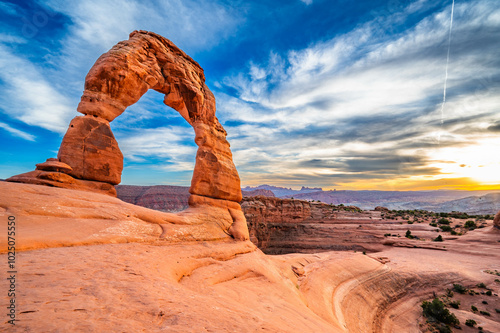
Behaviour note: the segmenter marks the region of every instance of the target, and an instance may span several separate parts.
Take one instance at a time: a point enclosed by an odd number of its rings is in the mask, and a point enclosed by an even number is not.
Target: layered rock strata
[[[115,185],[120,183],[123,166],[123,156],[108,124],[124,112],[127,107],[135,103],[151,88],[165,95],[164,103],[177,111],[195,129],[195,139],[198,149],[190,190],[189,207],[196,208],[202,206],[213,206],[221,208],[226,211],[225,218],[232,220],[232,235],[236,238],[245,239],[249,236],[241,208],[238,203],[242,199],[239,176],[233,162],[229,144],[226,138],[227,134],[215,115],[216,108],[214,96],[205,83],[204,73],[200,65],[167,39],[154,33],[145,31],[133,31],[128,40],[120,42],[98,59],[86,76],[84,90],[77,111],[85,115],[73,118],[62,141],[57,160],[47,161],[64,165],[56,171],[39,169],[32,172],[11,177],[7,181],[28,183],[87,190],[116,195]]]

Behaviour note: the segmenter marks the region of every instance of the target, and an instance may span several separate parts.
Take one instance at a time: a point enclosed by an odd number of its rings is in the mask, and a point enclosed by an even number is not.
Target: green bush
[[[486,292],[487,297],[488,296],[492,296],[492,292],[493,291],[489,290],[487,291]]]
[[[438,224],[450,224],[450,221],[449,220],[445,218],[442,218],[438,220]]]
[[[443,302],[436,297],[432,302],[427,301],[423,301],[421,305],[423,311],[423,315],[428,318],[432,318],[436,320],[445,324],[454,325],[459,325],[459,321],[456,316],[449,311],[445,306]]]
[[[453,284],[453,290],[461,294],[465,294],[467,290],[468,289],[463,286],[459,284]]]
[[[481,288],[487,288],[487,287],[484,283],[480,283],[476,285],[478,286],[476,287]]]
[[[406,238],[413,239],[416,237],[412,235],[410,230],[407,230],[406,234],[405,235]]]
[[[460,305],[460,301],[452,301],[448,304],[453,308],[458,309]]]
[[[429,225],[433,227],[437,227],[437,224],[435,223],[430,223]]]
[[[434,325],[434,326],[438,331],[440,333],[453,333],[453,332],[449,326],[442,324],[436,324],[438,325]]]
[[[478,308],[476,306],[472,305],[471,304],[471,309],[473,312],[477,312],[478,310]]]
[[[452,228],[448,225],[442,225],[438,227],[443,231],[446,232],[452,231]]]
[[[472,327],[473,327],[477,324],[475,320],[471,319],[467,319],[465,323],[465,325]]]
[[[489,312],[485,311],[481,311],[483,310],[479,311],[480,313],[481,314],[487,316],[491,316],[491,314]]]
[[[471,220],[467,220],[464,226],[464,227],[469,229],[473,229],[477,228],[477,226],[475,222]]]
[[[433,240],[433,241],[438,242],[442,242],[443,240],[442,236],[440,235],[439,235],[434,239]]]

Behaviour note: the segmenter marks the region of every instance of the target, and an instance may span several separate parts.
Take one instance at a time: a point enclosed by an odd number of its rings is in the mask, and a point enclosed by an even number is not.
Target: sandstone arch
[[[8,181],[31,183],[53,186],[88,190],[117,195],[113,185],[120,184],[123,165],[123,156],[109,126],[112,121],[150,89],[155,90],[165,95],[164,103],[177,111],[193,126],[195,133],[195,141],[198,146],[194,171],[190,189],[191,196],[189,202],[190,206],[209,205],[228,209],[233,221],[238,221],[241,229],[241,221],[244,217],[239,204],[242,198],[239,176],[233,162],[229,144],[226,138],[227,134],[215,115],[215,97],[205,84],[204,72],[200,65],[167,39],[155,33],[144,31],[133,31],[128,40],[120,42],[98,58],[86,77],[84,91],[77,109],[83,116],[78,116],[73,119],[63,139],[56,159],[50,159],[38,165],[35,171],[11,177]],[[247,238],[247,234],[237,238]]]

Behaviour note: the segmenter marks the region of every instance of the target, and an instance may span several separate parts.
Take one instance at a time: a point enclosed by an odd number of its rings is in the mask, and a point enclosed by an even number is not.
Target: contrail
[[[454,0],[452,2],[450,21],[449,35],[448,42],[447,61],[446,59],[445,76],[443,94],[443,99],[441,107],[441,125],[443,125],[444,121],[444,108],[446,101],[446,91],[447,87],[448,71],[449,59],[450,55],[451,37],[452,28],[453,24],[454,8]],[[439,142],[440,136],[440,135],[439,135],[438,140]]]

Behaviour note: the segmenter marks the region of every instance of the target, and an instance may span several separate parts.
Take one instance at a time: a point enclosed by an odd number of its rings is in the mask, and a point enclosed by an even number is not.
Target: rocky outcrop
[[[165,95],[164,103],[179,112],[195,130],[195,141],[198,146],[195,166],[191,183],[189,204],[193,209],[202,206],[216,206],[226,211],[224,218],[232,222],[231,232],[234,237],[240,239],[248,239],[248,231],[238,203],[242,198],[239,177],[233,162],[229,144],[226,138],[227,134],[215,115],[216,109],[215,98],[206,85],[204,73],[200,65],[167,39],[154,33],[145,31],[133,31],[128,40],[120,42],[99,58],[90,70],[85,79],[85,88],[77,110],[86,116],[74,117],[63,139],[58,155],[58,162],[63,163],[65,167],[57,171],[49,171],[38,169],[34,172],[10,177],[8,181],[29,183],[96,191],[116,195],[113,185],[120,183],[123,166],[123,156],[111,131],[109,124],[129,106],[135,103],[151,88]]]

